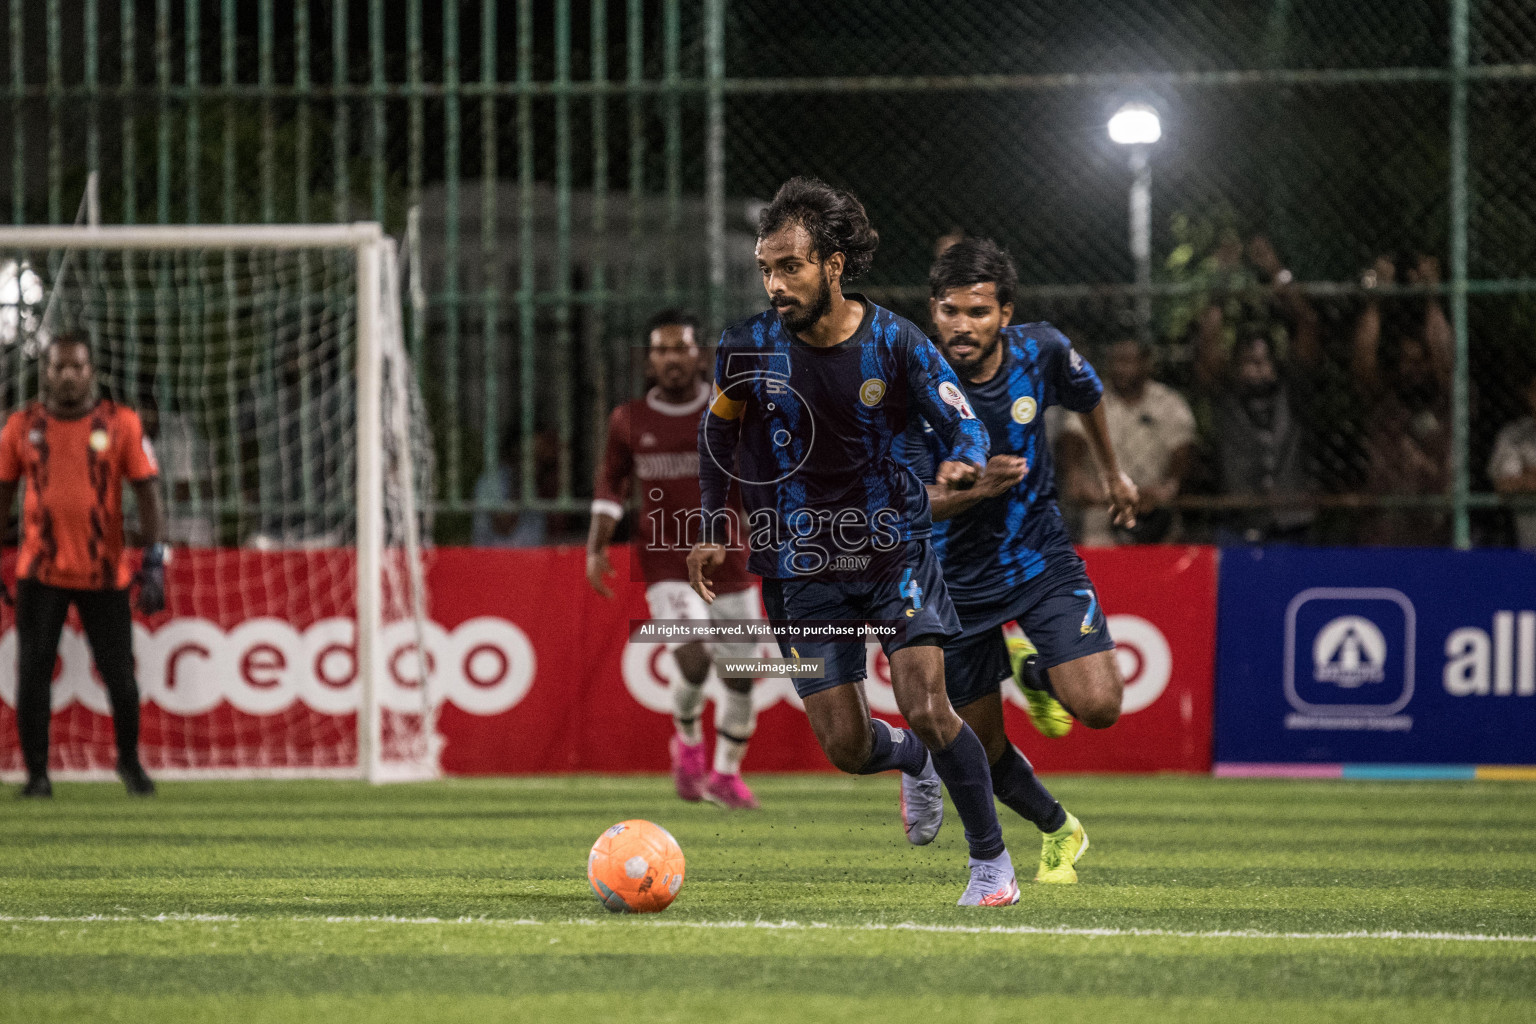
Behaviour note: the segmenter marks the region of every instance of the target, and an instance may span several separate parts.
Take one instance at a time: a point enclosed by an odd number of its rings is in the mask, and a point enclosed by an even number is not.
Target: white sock
[[[726,689],[723,699],[716,703],[716,743],[714,759],[714,770],[725,775],[739,774],[750,738],[755,728],[755,716],[750,692],[742,693]]]
[[[692,745],[702,742],[703,738],[699,717],[704,703],[704,689],[702,684],[696,685],[684,680],[678,680],[671,685],[675,725],[678,734],[685,743]]]

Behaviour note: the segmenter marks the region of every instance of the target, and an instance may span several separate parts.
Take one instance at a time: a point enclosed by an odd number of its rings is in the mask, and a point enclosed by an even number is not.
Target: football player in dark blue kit
[[[1037,882],[1075,883],[1075,864],[1089,844],[1081,824],[1051,796],[1004,732],[1001,684],[1012,673],[1023,688],[1032,720],[1047,735],[1059,735],[1074,717],[1092,728],[1107,728],[1119,717],[1123,686],[1106,620],[1096,592],[1062,522],[1044,420],[1045,409],[1057,404],[1082,416],[1100,465],[1109,467],[1107,486],[1116,523],[1134,525],[1136,486],[1119,470],[1100,403],[1103,384],[1061,331],[1044,322],[1009,326],[1018,276],[1008,255],[990,240],[967,238],[941,253],[930,271],[930,307],[942,353],[961,379],[969,405],[988,428],[992,454],[978,483],[964,492],[938,487],[932,467],[943,446],[929,425],[914,417],[904,444],[915,473],[932,484],[934,541],[964,633],[945,647],[945,676],[951,702],[986,745],[997,798],[1039,827],[1044,836]],[[1039,653],[1037,670],[1004,638],[1003,625],[1015,619]]]
[[[986,750],[945,696],[943,643],[960,632],[933,549],[928,490],[890,451],[911,411],[920,411],[938,439],[933,491],[945,494],[973,483],[987,459],[988,436],[965,401],[957,379],[930,340],[912,324],[842,286],[871,265],[878,238],[857,198],[813,178],[786,181],[759,219],[756,257],[772,309],[726,329],[719,345],[713,398],[699,429],[704,538],[689,554],[690,581],[706,601],[713,601],[712,576],[723,560],[722,533],[731,526],[725,495],[733,477],[742,493],[752,572],[762,577],[764,598],[785,658],[822,660],[825,672],[793,679],[817,739],[834,766],[852,774],[902,770],[903,818],[911,842],[928,843],[943,819],[941,780],[956,805],[969,846],[971,877],[959,905],[1007,905],[1018,901],[1018,887],[997,819]],[[910,728],[900,730],[870,716],[864,692],[864,625],[873,627],[888,656],[896,701]]]

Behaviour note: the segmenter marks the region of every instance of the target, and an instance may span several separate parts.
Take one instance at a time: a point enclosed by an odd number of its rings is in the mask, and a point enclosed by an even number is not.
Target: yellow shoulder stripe
[[[711,400],[709,408],[710,413],[721,419],[728,420],[738,419],[743,413],[745,406],[745,402],[727,397],[716,384],[713,389]]]

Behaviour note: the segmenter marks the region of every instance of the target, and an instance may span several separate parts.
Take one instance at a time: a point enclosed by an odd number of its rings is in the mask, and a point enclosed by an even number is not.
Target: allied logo
[[[1414,697],[1415,679],[1416,609],[1405,593],[1391,588],[1355,587],[1317,587],[1298,592],[1286,607],[1284,658],[1282,676],[1285,697],[1293,711],[1284,718],[1287,730],[1346,729],[1407,732],[1412,729],[1412,716],[1403,713]]]
[[[1355,688],[1367,683],[1379,683],[1384,680],[1388,649],[1384,635],[1373,621],[1357,615],[1344,615],[1329,621],[1316,635],[1313,646],[1314,679],[1319,682],[1332,683],[1344,688]]]
[[[98,429],[92,431],[89,437],[89,447],[98,454],[106,451],[110,443],[109,434],[104,430]]]
[[[864,381],[860,387],[859,392],[860,401],[867,407],[873,407],[879,404],[885,395],[887,387],[885,380],[877,378],[869,378]]]
[[[1022,396],[1013,403],[1011,412],[1013,420],[1020,424],[1028,424],[1034,420],[1038,411],[1038,404],[1034,398],[1029,396]]]
[[[939,384],[938,392],[941,399],[944,403],[956,409],[963,419],[975,419],[974,414],[959,387],[951,381],[944,381]]]

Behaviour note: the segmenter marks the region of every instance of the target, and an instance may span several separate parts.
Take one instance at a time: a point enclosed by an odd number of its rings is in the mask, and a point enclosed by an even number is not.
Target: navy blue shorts
[[[762,596],[770,619],[811,624],[835,621],[897,627],[895,632],[876,635],[887,656],[923,637],[952,638],[961,633],[961,624],[948,595],[937,558],[928,540],[909,543],[903,568],[894,578],[873,580],[763,579]],[[802,641],[782,634],[778,638],[781,654],[787,658],[825,658],[823,678],[793,678],[796,691],[800,698],[866,677],[866,646],[862,634],[845,641],[823,640]]]
[[[1048,669],[1073,660],[1115,649],[1105,616],[1081,558],[1074,552],[1065,552],[1044,573],[985,603],[955,605],[963,627],[962,636],[945,645],[945,674],[947,691],[953,706],[958,708],[1000,691],[1002,683],[1011,673],[1002,625],[1014,619],[1039,652],[1039,667]]]

